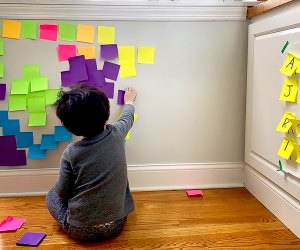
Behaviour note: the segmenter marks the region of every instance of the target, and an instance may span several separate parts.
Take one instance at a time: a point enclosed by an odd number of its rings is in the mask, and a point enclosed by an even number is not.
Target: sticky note
[[[38,112],[34,113],[30,113],[29,116],[28,122],[28,126],[45,126],[46,124],[46,112]]]
[[[45,233],[27,232],[21,237],[22,238],[18,240],[16,244],[18,246],[38,246],[41,242],[46,236],[46,234]]]
[[[24,219],[19,218],[15,218],[11,216],[8,216],[7,218],[3,220],[0,224],[0,232],[11,231],[17,230],[17,229],[21,228],[23,224],[24,224],[26,220]]]
[[[97,70],[97,66],[96,59],[86,59],[85,62],[88,73],[91,72],[95,71]]]
[[[103,67],[104,77],[112,80],[117,80],[120,69],[120,65],[106,61],[105,60]]]
[[[20,132],[15,135],[16,137],[16,142],[17,148],[27,148],[31,146],[32,144],[33,146],[33,132]]]
[[[10,95],[9,98],[9,111],[17,111],[26,110],[26,95]]]
[[[46,76],[41,76],[30,80],[30,91],[32,92],[44,90],[48,89],[48,77]]]
[[[0,56],[4,55],[4,45],[3,40],[4,39],[0,38]]]
[[[1,78],[4,77],[4,62],[2,61],[0,61],[0,76]]]
[[[58,94],[60,93],[61,89],[47,89],[45,92],[46,101],[46,105],[51,105],[55,103],[58,98]]]
[[[198,196],[203,197],[203,191],[201,190],[189,190],[187,191],[186,192],[187,196],[192,197],[194,197]]]
[[[18,79],[14,79],[12,80],[11,89],[11,93],[12,95],[17,94],[28,94],[29,90],[29,88],[30,82],[27,80]]]
[[[60,142],[69,141],[72,139],[72,134],[63,126],[55,126],[54,135],[54,139],[56,142]]]
[[[118,95],[117,104],[122,105],[124,105],[124,99],[125,91],[121,90],[118,90]]]
[[[20,39],[21,26],[21,22],[19,21],[7,20],[3,20],[2,23],[3,23],[2,32],[2,37],[10,38],[15,39]]]
[[[0,155],[0,166],[24,166],[27,164],[26,155],[26,150],[15,150],[3,149]]]
[[[110,82],[106,82],[105,85],[100,87],[101,90],[106,94],[107,98],[112,99],[113,99],[114,95],[114,83]]]
[[[284,74],[285,75],[290,76],[295,72],[298,67],[300,63],[299,59],[297,57],[290,53],[289,52],[287,58],[284,63],[280,69],[280,72]]]
[[[76,25],[71,23],[68,23],[60,22],[58,26],[58,34],[59,40],[68,41],[75,41],[76,39]]]
[[[295,141],[286,137],[283,140],[281,145],[278,151],[278,155],[283,158],[287,160],[289,159],[294,149],[294,143],[296,143]]]
[[[296,80],[288,79],[286,80],[285,80],[283,85],[279,100],[283,101],[292,102],[296,102],[297,95],[298,89],[298,81]]]
[[[119,64],[133,64],[135,61],[135,47],[133,46],[118,46],[118,60]]]
[[[64,61],[68,60],[68,58],[76,56],[76,45],[65,45],[59,44],[58,47],[58,56],[60,61]]]
[[[85,60],[84,56],[81,55],[81,56],[72,57],[68,59],[70,67],[71,76],[72,80],[73,80],[77,82],[84,81],[88,80],[87,68],[86,67]]]
[[[283,132],[288,132],[288,131],[292,125],[292,121],[290,120],[295,120],[296,118],[296,117],[293,113],[287,112],[285,112],[280,121],[276,129],[276,131]]]
[[[100,54],[101,58],[107,60],[114,59],[118,57],[118,48],[116,44],[110,44],[108,45],[100,45]]]
[[[4,83],[0,83],[0,100],[5,100],[6,94],[6,84]]]
[[[32,97],[27,99],[27,103],[28,109],[30,113],[35,112],[45,112],[45,106],[46,104],[45,97]]]
[[[17,119],[14,119],[6,121],[3,127],[2,128],[2,134],[5,136],[15,135],[19,133],[20,131],[20,121]]]
[[[39,77],[40,73],[40,69],[38,65],[23,65],[22,68],[22,78],[25,80],[29,80]]]
[[[45,149],[52,150],[57,149],[57,142],[55,140],[55,136],[52,134],[43,134],[41,140],[41,144],[40,149],[44,149],[47,150]]]
[[[62,71],[61,74],[61,83],[63,87],[68,87],[74,84],[75,83],[75,79],[74,81],[72,77],[71,71]]]
[[[56,24],[41,24],[40,27],[40,39],[53,41],[57,41],[57,37],[58,27]]]
[[[138,47],[138,63],[143,64],[154,64],[154,60],[155,48],[149,47]]]
[[[4,110],[6,111],[2,110],[0,110],[0,126],[4,126],[3,125],[7,120],[8,122],[8,111]]]
[[[294,121],[292,118],[291,123],[292,121],[292,126],[296,131],[297,129],[297,137],[300,137],[300,120],[298,120],[294,119]]]
[[[9,135],[11,136],[0,136],[0,148],[1,152],[6,149],[11,150],[16,150],[16,137],[13,135]]]
[[[95,86],[98,87],[105,85],[105,83],[104,72],[101,70],[95,70],[97,71],[89,72],[88,80],[87,83]]]
[[[47,151],[40,149],[40,144],[34,144],[30,146],[28,152],[28,158],[31,159],[42,159],[46,157],[46,152]]]
[[[94,26],[81,24],[78,24],[77,27],[77,41],[82,42],[90,43],[94,43],[94,36],[95,30]]]
[[[135,64],[133,63],[130,63],[126,64],[121,64],[120,67],[120,78],[124,78],[137,76],[136,75],[136,71]]]
[[[96,51],[94,46],[79,46],[77,47],[78,55],[82,55],[86,58],[84,59],[92,59],[96,58]]]
[[[114,44],[115,42],[115,29],[114,27],[104,26],[98,26],[98,43],[109,44]]]
[[[37,36],[37,22],[33,20],[22,20],[21,37],[23,38],[35,40]]]
[[[35,92],[31,92],[26,95],[27,103],[29,98],[38,97],[42,97],[46,98],[46,94],[44,93],[47,91],[39,91]]]
[[[296,153],[296,161],[299,165],[300,163],[300,148],[296,143],[292,146],[294,146],[294,150]],[[276,171],[279,171],[281,169],[278,170]],[[282,166],[281,168],[282,171]]]
[[[125,140],[130,140],[131,136],[131,132],[129,130],[126,136],[125,135]],[[134,123],[138,117],[138,115],[136,114],[134,114]]]

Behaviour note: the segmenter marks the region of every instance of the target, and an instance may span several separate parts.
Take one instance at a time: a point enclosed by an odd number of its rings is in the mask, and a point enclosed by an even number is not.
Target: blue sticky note
[[[34,144],[29,147],[28,155],[28,159],[44,159],[46,156],[46,151],[41,149],[40,148],[41,145],[39,144]]]
[[[15,135],[19,133],[20,131],[20,123],[18,119],[14,120],[10,120],[4,121],[2,127],[3,127],[2,132],[3,130],[3,135],[6,136],[11,135]]]
[[[72,139],[72,134],[63,126],[55,126],[55,131],[54,140],[58,142],[69,141]]]
[[[57,149],[57,143],[54,138],[54,135],[50,134],[43,134],[42,137],[41,141],[41,145],[40,149]]]
[[[33,146],[33,132],[19,132],[21,133],[16,134],[16,138],[17,148],[27,148],[31,146],[32,144]]]
[[[5,111],[1,110],[0,113],[0,126],[3,126],[3,122],[4,124],[8,119],[8,111]]]

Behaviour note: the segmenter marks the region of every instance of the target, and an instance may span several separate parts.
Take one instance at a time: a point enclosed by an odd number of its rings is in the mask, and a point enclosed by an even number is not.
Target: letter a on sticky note
[[[281,119],[276,129],[276,131],[283,132],[288,132],[288,131],[292,125],[292,120],[295,120],[296,118],[296,117],[293,113],[287,112],[286,112]]]
[[[283,85],[279,100],[284,101],[291,102],[295,102],[296,100],[298,89],[298,81],[296,80],[289,79],[284,81],[284,85]]]
[[[281,145],[278,151],[278,155],[283,158],[287,160],[289,159],[294,149],[294,145],[296,142],[286,137],[283,140]]]
[[[299,59],[297,57],[290,53],[288,53],[288,56],[286,60],[282,66],[280,70],[280,72],[288,76],[290,76],[295,72],[298,67],[300,63]]]

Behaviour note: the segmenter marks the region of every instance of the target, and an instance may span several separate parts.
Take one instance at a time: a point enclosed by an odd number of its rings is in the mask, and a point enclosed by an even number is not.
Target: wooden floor
[[[136,205],[136,211],[129,216],[124,231],[116,238],[110,241],[94,244],[84,244],[73,241],[60,229],[47,211],[44,197],[0,198],[0,219],[2,220],[9,215],[27,219],[23,227],[15,232],[5,233],[0,233],[0,249],[28,249],[28,247],[17,247],[14,243],[26,232],[43,232],[48,234],[37,249],[53,249],[57,250],[64,249],[135,249],[151,250],[160,249],[166,250],[173,249],[281,249],[300,249],[300,240],[290,231],[270,212],[261,204],[244,188],[226,189],[204,190],[204,198],[188,198],[183,191],[172,191],[144,192],[134,193]]]

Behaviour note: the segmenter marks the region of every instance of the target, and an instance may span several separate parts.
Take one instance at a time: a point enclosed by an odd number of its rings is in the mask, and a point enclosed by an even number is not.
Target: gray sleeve
[[[68,149],[68,147],[63,153],[61,159],[59,174],[57,181],[54,187],[55,192],[56,192],[60,199],[65,200],[67,200],[70,196],[71,198],[73,183],[74,185],[74,177],[71,165],[69,160]]]
[[[123,112],[122,115],[118,121],[112,124],[117,130],[121,131],[122,135],[125,137],[133,125],[134,121],[134,113],[135,109],[133,105],[129,104],[125,104],[123,108]]]

